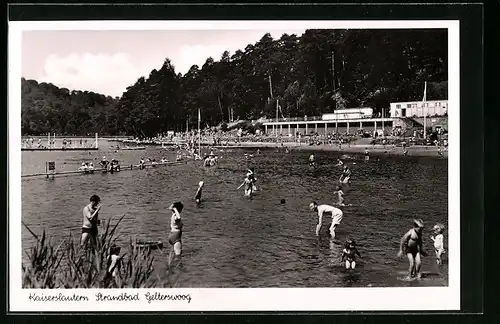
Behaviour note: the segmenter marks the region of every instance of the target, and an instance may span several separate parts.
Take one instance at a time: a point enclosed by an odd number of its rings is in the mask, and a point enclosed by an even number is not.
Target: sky
[[[218,61],[225,50],[229,51],[231,56],[238,49],[243,50],[247,45],[256,43],[268,31],[274,39],[280,38],[284,33],[302,35],[306,29],[261,30],[95,30],[25,30],[22,34],[22,52],[21,71],[22,77],[40,82],[49,82],[61,88],[65,87],[71,90],[86,90],[112,96],[121,96],[128,86],[134,84],[140,76],[148,77],[151,70],[161,68],[165,58],[169,58],[174,66],[176,72],[184,74],[195,64],[201,67],[209,56]]]

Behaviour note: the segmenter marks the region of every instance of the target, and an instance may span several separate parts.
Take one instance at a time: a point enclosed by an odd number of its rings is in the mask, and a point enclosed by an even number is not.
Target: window
[[[401,106],[402,105],[398,104],[397,103],[396,108],[401,108]]]
[[[411,108],[411,104],[407,104],[407,108]]]
[[[402,117],[406,117],[406,109],[402,109],[401,112]]]

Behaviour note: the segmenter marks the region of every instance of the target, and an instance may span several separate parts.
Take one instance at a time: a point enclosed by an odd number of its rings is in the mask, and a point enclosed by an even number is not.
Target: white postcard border
[[[9,22],[8,57],[8,169],[9,283],[9,311],[14,312],[44,311],[49,312],[142,311],[353,311],[377,311],[460,310],[460,124],[459,79],[460,75],[459,20],[383,21],[359,21],[91,21]],[[21,98],[21,38],[24,30],[183,30],[220,29],[243,30],[247,29],[269,31],[286,28],[293,29],[327,28],[340,29],[371,29],[448,28],[448,58],[449,124],[449,159],[448,178],[448,213],[449,235],[448,239],[449,249],[449,287],[375,288],[282,288],[160,289],[98,289],[50,290],[22,289],[21,276],[22,271],[21,228],[21,166],[19,162],[21,158],[21,118],[20,114]],[[139,295],[140,301],[103,302],[95,301],[98,293],[117,296],[124,293],[130,296]],[[29,298],[35,295],[56,296],[67,296],[78,295],[86,297],[89,301],[35,301]],[[169,300],[148,302],[145,295],[157,293],[174,296],[189,296],[191,300]]]

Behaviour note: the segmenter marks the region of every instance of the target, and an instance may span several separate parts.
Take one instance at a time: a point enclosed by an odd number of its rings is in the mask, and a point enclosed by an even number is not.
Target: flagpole
[[[427,82],[425,81],[424,89],[424,93],[422,107],[424,115],[424,141],[426,138],[426,115],[427,115],[425,111],[426,94]]]
[[[200,107],[198,110],[198,125],[199,141],[199,152],[200,158],[202,154],[201,153],[201,137],[200,124],[201,116]]]

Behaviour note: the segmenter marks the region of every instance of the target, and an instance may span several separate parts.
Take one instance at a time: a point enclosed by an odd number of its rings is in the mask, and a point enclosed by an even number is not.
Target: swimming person
[[[334,166],[343,166],[343,164],[342,160],[338,158],[337,160],[337,164]]]
[[[199,182],[199,186],[196,193],[194,198],[197,204],[199,204],[201,201],[202,189],[204,185],[204,183],[205,182],[201,181]]]
[[[90,162],[88,166],[88,171],[91,173],[95,172],[94,171],[94,167],[92,162]]]
[[[440,224],[436,224],[433,228],[434,235],[431,236],[431,240],[434,242],[434,246],[436,257],[436,262],[439,266],[442,262],[441,257],[444,252],[445,252],[444,245],[444,237],[443,233],[444,229],[444,225]]]
[[[97,247],[97,243],[98,229],[97,227],[99,222],[98,218],[98,214],[101,208],[100,197],[96,195],[90,196],[90,203],[83,208],[83,222],[82,229],[81,246],[85,246],[90,237],[91,243],[94,247]]]
[[[398,253],[398,257],[401,257],[404,252],[407,256],[409,261],[409,270],[408,279],[415,277],[420,278],[421,257],[426,255],[423,250],[422,243],[422,233],[424,225],[423,221],[420,219],[414,219],[414,227],[411,229],[402,237],[400,245],[400,249]]]
[[[322,226],[323,216],[324,213],[332,213],[332,221],[331,225],[329,229],[332,241],[335,237],[335,231],[336,227],[340,224],[343,218],[343,214],[342,210],[326,204],[318,205],[314,200],[309,206],[311,211],[316,211],[319,217],[318,221],[318,225],[316,227],[316,236],[319,236],[320,230]]]
[[[366,147],[364,153],[365,161],[368,161],[369,159],[369,152],[367,148]]]
[[[357,250],[355,241],[352,239],[347,239],[346,243],[342,252],[342,262],[346,261],[345,262],[345,265],[346,269],[355,269],[356,263],[356,255],[357,255],[361,258],[362,258],[358,250]]]
[[[341,206],[345,206],[344,201],[344,193],[341,188],[341,186],[337,186],[336,189],[335,194],[337,197],[337,205]]]
[[[339,181],[342,183],[346,184],[350,182],[351,172],[347,165],[344,165],[343,173],[341,175]]]
[[[139,162],[139,167],[141,170],[145,168],[145,163],[144,158],[141,158]]]
[[[171,227],[171,231],[168,240],[171,245],[172,245],[173,249],[170,254],[169,259],[169,264],[173,261],[173,256],[180,257],[182,252],[182,247],[181,238],[182,234],[183,224],[181,217],[181,213],[183,209],[183,205],[182,202],[175,202],[167,208],[172,211],[170,227]]]

